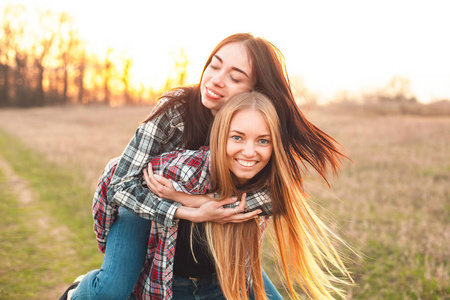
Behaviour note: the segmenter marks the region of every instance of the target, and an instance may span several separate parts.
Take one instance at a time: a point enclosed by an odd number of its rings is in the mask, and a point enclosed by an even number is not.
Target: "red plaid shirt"
[[[151,222],[151,227],[147,255],[146,259],[134,292],[138,299],[172,299],[172,289],[173,267],[177,234],[177,226],[168,227],[156,222]],[[156,157],[151,161],[154,173],[161,175],[171,180],[176,190],[194,194],[206,194],[210,188],[209,168],[210,164],[210,152],[206,146],[196,151],[188,150],[173,152]],[[94,231],[96,232],[99,249],[104,253],[108,234],[118,213],[118,207],[108,202],[106,191],[117,165],[118,157],[109,162],[100,178],[94,198],[93,208],[94,222]],[[271,214],[271,204],[267,190],[255,193],[247,198],[247,210],[262,209],[265,216],[260,218],[261,230],[264,231],[268,220],[267,216]]]

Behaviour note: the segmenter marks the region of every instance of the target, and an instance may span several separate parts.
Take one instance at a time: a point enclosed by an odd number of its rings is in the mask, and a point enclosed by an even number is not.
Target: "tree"
[[[166,90],[174,87],[181,86],[185,85],[187,76],[187,67],[189,64],[189,60],[183,48],[181,48],[177,51],[172,51],[172,56],[174,59],[174,66],[166,80],[165,89]]]
[[[12,34],[11,25],[4,15],[4,23],[2,27],[2,36],[0,40],[0,106],[4,106],[8,105],[10,101],[9,92],[9,72],[10,68],[9,65],[10,59],[11,41],[14,35]],[[6,9],[4,14],[6,16]]]
[[[15,97],[17,105],[21,107],[26,107],[31,105],[30,86],[28,80],[28,55],[25,51],[21,51],[17,50],[15,56],[15,74],[14,78],[15,78],[14,82],[15,88]]]
[[[77,99],[77,103],[82,104],[83,102],[85,91],[84,85],[84,81],[86,66],[86,55],[85,51],[82,51],[79,56],[79,59],[77,63],[78,67],[77,73],[77,77],[75,79],[76,85],[78,90]]]
[[[411,90],[410,83],[410,79],[400,76],[394,76],[387,85],[384,90],[384,101],[403,102],[417,102],[417,100],[413,94]]]
[[[132,66],[132,60],[129,58],[124,58],[124,64],[122,78],[121,78],[124,88],[124,93],[123,91],[125,104],[131,104],[132,101],[130,93],[130,70]]]
[[[77,48],[81,42],[76,31],[72,28],[72,21],[69,15],[63,12],[59,17],[59,22],[58,39],[59,37],[58,52],[59,52],[58,57],[62,63],[63,77],[63,89],[62,102],[67,104],[68,98],[69,76],[69,71],[74,62],[75,53]]]
[[[33,47],[33,51],[35,54],[35,66],[37,70],[37,84],[35,96],[35,105],[40,106],[45,105],[45,96],[43,83],[44,81],[44,73],[46,69],[45,64],[45,60],[50,53],[51,48],[55,39],[56,33],[52,30],[54,23],[52,23],[53,19],[53,14],[49,11],[44,13],[40,13],[39,23],[41,27],[39,32],[36,34],[37,44]]]
[[[17,21],[20,15],[23,10],[23,6],[17,6],[7,5],[3,13],[0,44],[0,104],[5,105],[11,105],[13,100],[11,99],[10,86],[10,82],[12,78],[10,74],[13,70],[12,67],[15,55],[15,51],[18,47],[18,41],[22,38],[24,31],[23,23]]]
[[[46,57],[49,53],[51,46],[52,46],[55,35],[54,33],[49,33],[51,34],[44,36],[40,42],[41,50],[36,53],[35,61],[35,65],[38,71],[37,83],[35,103],[36,105],[41,106],[45,104],[45,96],[43,87],[45,67],[44,66],[44,61]]]
[[[113,51],[112,49],[108,49],[106,54],[105,61],[103,68],[104,86],[104,98],[103,102],[108,105],[110,105],[111,101],[111,94],[110,87],[109,85],[112,78],[112,67],[113,67],[112,63],[110,59],[110,55]]]

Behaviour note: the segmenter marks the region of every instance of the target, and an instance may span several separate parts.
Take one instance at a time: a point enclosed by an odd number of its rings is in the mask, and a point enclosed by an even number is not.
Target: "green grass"
[[[450,119],[390,116],[384,117],[323,112],[310,116],[313,122],[344,145],[354,163],[347,163],[337,180],[332,180],[332,190],[319,183],[307,187],[313,199],[318,202],[317,213],[347,242],[363,257],[362,261],[350,253],[348,265],[358,286],[348,289],[350,299],[450,299],[450,260],[448,227],[450,229],[450,173],[448,144],[450,140]],[[0,299],[30,299],[39,290],[56,286],[58,282],[68,283],[77,275],[99,266],[102,257],[97,251],[92,228],[91,207],[92,191],[86,186],[88,176],[95,176],[92,166],[102,167],[106,158],[120,152],[132,133],[118,130],[136,122],[118,110],[106,110],[102,111],[86,109],[77,115],[71,110],[63,111],[67,120],[61,121],[59,110],[41,116],[22,109],[15,119],[21,124],[27,120],[37,120],[21,127],[27,134],[15,133],[26,139],[35,124],[47,125],[45,132],[34,130],[32,143],[38,144],[51,136],[53,148],[46,153],[57,158],[77,155],[80,164],[60,169],[10,136],[0,132],[0,155],[13,165],[15,172],[30,181],[30,186],[39,197],[33,208],[3,204],[4,195],[14,195],[0,187],[1,202],[0,239],[1,258],[0,267]],[[38,228],[28,223],[35,218],[35,210],[48,212],[55,220],[50,229],[64,223],[72,233],[68,244],[40,237]],[[263,256],[264,270],[278,287],[282,287],[282,278],[277,275],[269,250]],[[89,135],[94,127],[104,135],[115,137],[104,142],[102,150],[110,146],[110,152],[98,152],[97,137]],[[60,148],[54,146],[60,139],[59,130],[51,132],[57,122],[73,138]],[[101,127],[112,119],[117,120],[116,127]],[[91,138],[91,143],[76,143]],[[89,166],[81,171],[81,162]],[[35,149],[48,149],[41,144]],[[47,266],[50,257],[54,266]],[[20,293],[12,296],[14,289]],[[16,277],[9,279],[11,272]],[[34,299],[55,299],[42,297]],[[97,119],[100,114],[105,119]],[[12,246],[6,251],[8,243]],[[124,141],[115,144],[118,139]]]
[[[42,156],[31,150],[18,140],[0,131],[0,154],[12,167],[15,173],[29,182],[29,188],[33,191],[34,199],[30,204],[25,205],[18,202],[18,198],[7,184],[7,179],[3,172],[0,178],[0,206],[2,214],[0,221],[0,250],[2,254],[0,265],[0,299],[39,299],[38,294],[62,282],[69,282],[79,275],[100,266],[102,257],[97,249],[92,227],[91,206],[92,192],[80,184],[80,171],[59,168],[49,162]],[[53,230],[62,227],[70,229],[54,234],[49,234]],[[62,234],[67,236],[61,242],[57,237]],[[40,226],[39,220],[46,222],[45,226]]]
[[[358,288],[353,290],[353,297],[356,299],[446,299],[444,295],[448,295],[450,291],[448,286],[442,290],[442,284],[428,272],[427,267],[431,262],[432,258],[423,254],[405,255],[401,249],[397,249],[391,245],[387,245],[373,239],[366,246],[366,256],[364,260],[364,264],[356,268],[354,272],[358,275],[358,280],[364,283]]]

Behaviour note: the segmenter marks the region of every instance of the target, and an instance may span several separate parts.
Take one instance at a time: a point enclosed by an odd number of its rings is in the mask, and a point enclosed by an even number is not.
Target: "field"
[[[316,203],[320,215],[359,253],[360,258],[348,252],[348,262],[357,285],[348,289],[348,299],[450,299],[450,189],[450,118],[400,115],[379,116],[362,112],[354,113],[337,112],[321,108],[307,112],[307,117],[342,144],[344,151],[353,161],[345,161],[340,175],[333,179],[329,188],[312,174],[307,181],[307,190]],[[139,122],[146,117],[150,109],[145,107],[112,108],[94,106],[90,107],[63,107],[20,110],[0,110],[0,232],[2,261],[0,265],[0,299],[56,299],[74,277],[100,266],[102,256],[97,252],[90,213],[91,200],[98,176],[109,159],[120,154],[132,136]],[[274,282],[281,286],[267,253],[264,257],[266,271]]]

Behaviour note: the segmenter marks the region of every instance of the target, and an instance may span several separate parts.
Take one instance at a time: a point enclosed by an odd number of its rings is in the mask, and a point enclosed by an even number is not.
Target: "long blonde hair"
[[[336,287],[335,283],[347,283],[334,275],[330,267],[336,269],[351,281],[351,278],[340,258],[338,253],[330,242],[329,236],[336,237],[314,213],[308,204],[301,185],[301,181],[297,180],[290,169],[289,159],[284,150],[281,138],[279,118],[271,100],[259,92],[249,92],[236,95],[226,103],[216,115],[210,137],[212,189],[220,195],[220,199],[269,185],[273,209],[274,229],[276,234],[281,266],[284,272],[287,287],[292,298],[299,298],[293,286],[297,283],[306,294],[316,299],[333,298],[332,292],[343,296],[343,291]],[[261,231],[258,218],[242,223],[219,224],[210,222],[205,225],[207,243],[215,264],[216,271],[221,288],[227,299],[247,299],[251,282],[256,299],[267,299],[264,289],[261,271],[260,249],[261,245]],[[226,146],[230,123],[236,112],[248,109],[258,110],[265,121],[272,137],[273,151],[270,161],[262,171],[249,181],[245,187],[239,191],[234,176],[230,171],[227,163]]]

